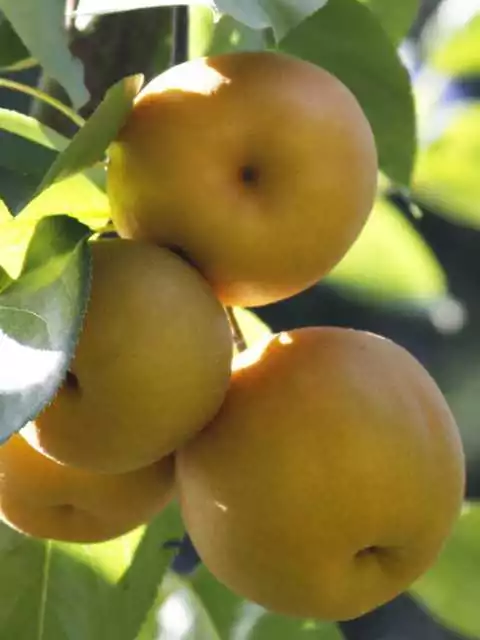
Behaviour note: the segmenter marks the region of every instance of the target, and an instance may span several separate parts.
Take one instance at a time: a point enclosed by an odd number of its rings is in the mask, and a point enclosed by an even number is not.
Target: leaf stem
[[[24,93],[31,96],[36,99],[42,101],[60,112],[81,128],[86,121],[72,109],[46,93],[40,90],[9,79],[0,78],[0,87]]]

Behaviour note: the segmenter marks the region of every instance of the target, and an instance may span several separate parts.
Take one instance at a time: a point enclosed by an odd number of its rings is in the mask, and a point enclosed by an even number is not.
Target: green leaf
[[[448,625],[474,637],[480,637],[480,619],[478,613],[478,591],[479,587],[478,568],[480,564],[480,506],[473,503],[465,508],[454,530],[437,562],[414,586],[413,593],[426,603],[432,612]]]
[[[272,331],[267,324],[256,315],[252,310],[239,307],[233,307],[232,311],[248,346],[252,346],[256,342],[265,340],[272,335]]]
[[[0,560],[2,567],[0,582],[0,635],[5,638],[15,638],[19,640],[81,640],[98,637],[96,630],[96,620],[91,608],[84,606],[97,601],[109,587],[103,576],[91,565],[81,563],[67,553],[61,544],[38,540],[20,535],[3,524],[0,524]]]
[[[2,143],[0,147],[0,196],[4,198],[12,211],[16,213],[29,199],[56,157],[59,150],[68,145],[68,140],[51,129],[41,124],[35,119],[12,110],[0,108],[0,139]],[[89,177],[96,181],[98,178],[92,172]],[[61,213],[65,212],[64,208]]]
[[[273,28],[277,38],[281,38],[291,29],[296,26],[304,19],[326,4],[327,0],[243,0],[239,2],[235,0],[180,0],[176,2],[165,0],[80,0],[74,15],[97,15],[150,7],[170,5],[202,5],[231,16],[239,22],[253,29]]]
[[[434,50],[428,61],[430,66],[443,73],[449,75],[471,75],[480,72],[480,49],[479,45],[480,31],[480,15],[477,14],[460,29],[456,29],[452,36],[442,45]]]
[[[0,148],[0,166],[4,157],[9,165],[16,159],[13,168],[23,176],[28,175],[30,179],[22,190],[23,195],[20,199],[23,203],[28,200],[60,151],[64,150],[69,144],[69,140],[33,118],[17,112],[0,108],[0,129],[10,134],[15,134],[12,138],[13,154],[8,147]],[[105,191],[105,170],[101,167],[94,167],[51,186],[27,204],[19,214],[36,221],[45,215],[66,213],[78,219],[93,229],[104,227],[110,217],[108,200]],[[11,180],[8,176],[5,187],[10,186]],[[5,244],[0,237],[0,251]],[[27,172],[29,168],[34,171],[33,175]],[[0,189],[5,188],[0,179]],[[23,143],[19,141],[19,137],[23,138]]]
[[[141,624],[156,603],[161,602],[165,594],[158,590],[169,553],[162,550],[161,541],[177,534],[178,528],[174,508],[169,507],[151,523],[117,539],[102,543],[89,545],[45,541],[23,536],[0,523],[0,561],[2,568],[0,576],[0,637],[21,640],[110,640],[134,640]],[[155,640],[155,636],[142,636],[138,640]]]
[[[165,599],[164,588],[160,589],[160,590],[156,600],[147,615],[138,634],[134,640],[159,640],[160,636],[160,627],[158,617],[158,612]]]
[[[1,266],[0,267],[0,292],[7,288],[11,283],[12,279],[8,272]]]
[[[6,222],[11,222],[12,218],[11,214],[8,208],[2,200],[0,200],[0,228],[1,230],[1,225]]]
[[[158,601],[159,587],[170,564],[173,556],[172,550],[168,550],[163,546],[166,542],[180,538],[184,530],[177,503],[173,502],[156,518],[145,528],[143,534],[128,568],[117,583],[110,604],[110,628],[108,637],[112,637],[116,640],[131,640],[137,637],[152,608]]]
[[[26,48],[23,43],[14,30],[9,22],[2,16],[0,16],[0,69],[6,69],[23,61],[30,58],[30,53]]]
[[[3,126],[4,118],[4,113],[0,113],[0,197],[4,199],[11,210],[15,214],[31,196],[37,186],[54,160],[57,154],[53,149],[30,142],[27,138],[16,135]]]
[[[311,620],[297,619],[273,614],[258,606],[250,603],[246,603],[231,636],[231,640],[343,640],[343,635],[335,624]]]
[[[194,638],[205,640],[222,640],[226,638],[233,640],[262,640],[266,639],[283,640],[342,640],[343,637],[335,625],[322,623],[317,621],[297,619],[272,614],[261,607],[237,596],[218,581],[202,564],[189,579],[178,579],[179,585],[176,596],[183,595],[194,614],[195,633]]]
[[[78,174],[51,186],[27,204],[19,214],[24,222],[28,221],[32,222],[47,216],[65,213],[75,218],[92,229],[97,231],[105,227],[110,218],[110,211],[108,199],[104,191],[100,189],[90,178],[93,172],[86,172],[86,174]],[[103,178],[99,171],[98,179]]]
[[[449,113],[449,118],[443,131],[435,140],[421,149],[418,155],[413,178],[413,191],[420,200],[432,206],[436,212],[455,222],[480,230],[480,184],[478,178],[480,167],[480,104],[472,102],[453,107]]]
[[[21,275],[0,293],[0,439],[6,439],[36,416],[51,399],[62,380],[74,351],[77,338],[80,331],[89,291],[90,255],[86,241],[91,230],[72,218],[65,216],[51,216],[38,222],[27,249]]]
[[[90,167],[104,158],[106,149],[118,133],[132,107],[134,99],[140,88],[143,81],[143,75],[135,75],[123,79],[109,89],[103,101],[85,124],[73,138],[69,145],[60,153],[44,178],[38,190],[38,194],[51,185]]]
[[[36,144],[32,144],[28,140],[4,131],[0,131],[0,166],[7,169],[14,171],[20,174],[31,176],[38,181],[41,180],[46,168],[48,168],[57,156],[56,152],[43,146]]]
[[[162,637],[168,638],[175,633],[175,637],[186,637],[190,640],[235,640],[232,632],[238,613],[245,602],[228,590],[211,576],[203,566],[196,571],[194,578],[188,579],[171,572],[167,574],[163,584],[163,589],[168,595],[158,613],[158,617],[162,631]],[[179,618],[182,610],[182,625],[186,629],[170,629]]]
[[[447,294],[446,277],[434,254],[413,227],[391,203],[380,198],[376,203],[368,221],[356,242],[342,260],[324,280],[353,293],[379,301],[425,306]]]
[[[106,638],[100,634],[105,624],[107,598],[112,590],[113,577],[109,575],[123,568],[124,559],[129,557],[129,543],[132,544],[127,536],[112,542],[95,545],[76,545],[35,539],[21,535],[0,523],[0,560],[2,567],[0,582],[0,596],[2,603],[0,610],[0,635],[6,638],[50,640],[77,640]]]
[[[29,226],[46,216],[66,213],[82,222],[91,228],[98,231],[106,225],[110,218],[110,212],[108,199],[104,191],[100,189],[85,174],[78,174],[52,186],[28,203],[25,208],[20,210],[15,220],[22,219],[22,225]],[[0,193],[13,210],[17,211],[30,196],[39,180],[0,168]],[[16,230],[12,229],[8,236],[0,236],[0,263],[4,264],[3,251],[9,253],[12,249],[16,250],[15,246],[9,246],[11,232],[18,238],[19,226]]]
[[[223,638],[234,638],[232,631],[237,622],[242,611],[245,601],[237,596],[231,591],[225,587],[211,575],[204,565],[201,565],[189,579],[184,580],[184,587],[191,590],[197,609],[197,624],[210,629],[210,633],[215,640],[223,640]]]
[[[70,120],[79,127],[83,126],[85,120],[72,108],[44,91],[26,84],[8,78],[0,77],[0,89],[5,89],[16,92],[22,93],[29,96],[34,100],[47,104]]]
[[[12,278],[17,279],[21,273],[25,254],[28,245],[34,232],[37,221],[28,221],[21,217],[14,218],[10,216],[10,219],[4,219],[0,225],[0,264],[5,268]]]
[[[217,21],[213,19],[213,14],[210,8],[201,6],[191,6],[189,14],[189,58],[191,59],[207,55],[216,55],[236,51],[261,50],[266,48],[266,39],[264,30],[255,30],[239,22],[229,15],[222,15]]]
[[[83,81],[83,67],[79,60],[73,59],[68,46],[68,36],[64,23],[65,4],[64,0],[20,0],[0,0],[0,7],[18,35],[33,57],[39,61],[47,75],[55,79],[65,88],[73,103],[78,108],[88,101],[89,96]]]
[[[326,4],[328,0],[244,0],[240,2],[236,0],[215,0],[215,4],[219,12],[229,14],[238,21],[253,29],[273,28],[276,38],[281,39],[292,29],[298,25],[306,18],[320,9]]]
[[[5,168],[0,165],[0,196],[4,201],[10,210],[15,214],[18,210],[34,190],[38,184],[38,180],[33,176],[18,173],[17,171]],[[0,236],[0,245],[3,239]]]
[[[51,149],[59,151],[64,149],[68,145],[69,140],[55,131],[34,118],[13,110],[0,108],[0,129],[16,135],[30,141]]]
[[[415,135],[415,113],[409,76],[401,62],[394,46],[370,10],[356,0],[334,0],[305,21],[280,42],[280,49],[286,52],[317,64],[339,78],[356,96],[372,126],[379,154],[380,167],[393,181],[408,186],[412,169],[416,144]]]
[[[399,3],[398,0],[359,0],[371,10],[380,22],[394,44],[398,46],[407,34],[416,17],[419,7],[419,0],[403,0]]]
[[[0,265],[5,268],[12,278],[18,278],[22,269],[25,252],[30,241],[40,220],[61,214],[66,209],[62,206],[70,200],[72,204],[72,209],[77,208],[69,215],[95,230],[99,230],[104,227],[108,218],[108,212],[102,209],[88,208],[84,209],[90,202],[95,205],[94,198],[89,199],[91,194],[90,183],[86,182],[86,188],[82,190],[82,184],[83,176],[77,176],[52,187],[35,200],[20,214],[14,218],[6,219],[0,223]],[[48,209],[49,202],[53,208]],[[83,195],[87,200],[82,200]],[[101,198],[107,198],[103,194]]]

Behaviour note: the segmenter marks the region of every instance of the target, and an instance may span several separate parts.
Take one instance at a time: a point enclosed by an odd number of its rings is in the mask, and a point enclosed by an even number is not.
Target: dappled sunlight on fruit
[[[283,346],[293,344],[294,340],[292,334],[292,333],[283,332],[278,335],[278,340],[280,344],[285,345]]]
[[[169,69],[144,87],[109,153],[107,186],[114,224],[121,236],[181,247],[209,281],[219,299],[227,305],[257,306],[292,296],[318,281],[343,257],[362,229],[373,205],[377,183],[377,153],[370,125],[353,94],[342,82],[320,67],[278,52],[257,51],[228,54],[193,60]]]
[[[267,336],[262,339],[257,341],[254,345],[247,350],[237,353],[234,357],[232,363],[232,373],[242,369],[247,368],[259,360],[271,341],[270,337]]]
[[[158,92],[166,92],[168,99],[175,100],[176,92],[197,93],[207,95],[216,91],[224,84],[230,84],[230,79],[208,63],[207,59],[200,58],[190,61],[188,66],[182,74],[178,74],[178,67],[174,67],[166,71],[152,80],[149,84],[149,93],[153,95]],[[139,98],[135,101],[138,102]]]

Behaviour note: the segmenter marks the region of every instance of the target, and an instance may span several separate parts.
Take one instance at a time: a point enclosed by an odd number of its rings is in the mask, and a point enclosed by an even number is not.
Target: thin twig
[[[241,352],[245,351],[248,347],[248,345],[243,334],[242,330],[234,313],[233,308],[229,306],[230,307],[226,307],[226,311],[231,327],[235,345],[238,351]]]

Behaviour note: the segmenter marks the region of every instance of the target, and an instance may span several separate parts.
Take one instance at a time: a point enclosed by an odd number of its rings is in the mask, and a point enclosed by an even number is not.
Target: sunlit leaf
[[[447,290],[446,277],[433,253],[421,237],[393,205],[385,200],[379,198],[367,223],[359,237],[347,254],[326,278],[326,282],[343,287],[348,291],[377,300],[423,305],[445,295]]]
[[[32,201],[27,202],[50,166],[57,156],[57,152],[65,149],[69,143],[67,139],[31,117],[14,111],[0,108],[0,135],[5,143],[0,149],[0,166],[6,166],[24,178],[28,177],[22,196],[14,198],[27,206],[24,211],[15,211],[15,213],[38,219],[44,215],[66,213],[75,217],[95,229],[104,226],[109,217],[109,208],[105,190],[105,170],[99,166],[87,170],[82,174],[77,174],[48,188]],[[10,187],[11,179],[7,178],[4,187],[0,180],[0,189]],[[0,248],[5,246],[5,239],[0,238]]]
[[[401,3],[396,0],[359,0],[370,8],[382,25],[394,44],[398,45],[406,35],[414,20],[418,11],[420,3],[419,0],[401,0]]]
[[[149,525],[111,541],[88,545],[48,541],[25,537],[0,523],[0,561],[2,568],[0,576],[0,636],[6,638],[50,640],[135,640],[143,621],[164,597],[160,588],[162,577],[171,554],[162,548],[162,540],[178,534],[178,519],[170,506]],[[143,634],[138,635],[138,640],[156,640],[156,636]]]
[[[435,48],[428,60],[430,65],[439,71],[448,75],[469,75],[480,72],[480,15],[476,15],[461,28],[456,30],[450,38],[443,44]]]
[[[162,579],[169,567],[173,556],[173,551],[165,546],[167,542],[180,537],[183,533],[183,525],[177,504],[173,501],[163,513],[152,521],[145,529],[129,565],[118,582],[111,602],[110,617],[110,635],[117,640],[130,640],[136,637],[150,610],[158,600],[159,589],[162,583]],[[116,633],[112,634],[112,629],[116,629]]]
[[[55,183],[67,178],[90,167],[104,158],[106,149],[117,134],[133,104],[134,99],[140,88],[143,81],[143,75],[135,75],[123,79],[110,88],[103,101],[85,124],[74,137],[68,146],[59,154],[42,181],[38,193]]]
[[[6,222],[10,222],[12,218],[8,208],[2,200],[0,198],[0,228],[1,230],[1,225]]]
[[[68,139],[58,133],[49,127],[41,123],[32,117],[16,111],[3,108],[0,108],[0,129],[24,138],[30,141],[51,149],[60,150],[64,149],[69,143]]]
[[[233,629],[231,640],[343,640],[343,636],[336,625],[315,620],[297,619],[273,614],[258,606],[251,603],[246,603]]]
[[[239,307],[235,307],[233,310],[235,316],[246,342],[248,346],[250,346],[257,342],[265,339],[272,335],[272,331],[265,322],[258,317],[253,311]]]
[[[20,277],[0,292],[0,440],[4,440],[34,418],[51,398],[60,384],[73,353],[82,322],[88,296],[90,277],[90,255],[86,241],[90,230],[72,218],[65,216],[55,216],[43,219],[36,226],[27,248]]]
[[[414,586],[414,591],[428,606],[432,612],[450,626],[474,637],[480,637],[480,618],[478,614],[478,594],[480,590],[480,577],[477,569],[480,564],[480,506],[473,503],[466,507],[455,529],[438,561]]]
[[[25,84],[9,78],[0,77],[0,89],[6,89],[17,92],[30,96],[34,100],[39,101],[54,109],[80,127],[84,124],[84,119],[72,108],[46,92],[28,84]]]
[[[19,214],[24,222],[38,220],[44,216],[66,213],[95,230],[100,230],[106,225],[110,218],[110,211],[108,199],[106,193],[97,186],[87,175],[77,174],[51,186],[31,201]]]
[[[2,567],[0,578],[0,596],[2,603],[0,610],[0,635],[5,638],[25,639],[29,638],[66,640],[97,639],[99,617],[97,612],[110,588],[108,579],[92,557],[84,563],[85,558],[77,559],[78,552],[72,546],[22,536],[0,523],[0,560]],[[90,547],[94,555],[101,550]],[[121,564],[123,555],[116,559]],[[79,553],[83,548],[78,544]]]
[[[224,586],[213,577],[205,567],[201,566],[189,580],[185,579],[183,584],[187,590],[192,590],[194,599],[192,603],[195,607],[196,623],[200,628],[204,628],[210,630],[210,636],[216,640],[223,640],[223,638],[233,638],[234,628],[239,619],[245,601]]]
[[[458,105],[449,112],[449,117],[444,128],[434,140],[419,152],[413,178],[413,189],[418,198],[431,205],[437,212],[454,221],[480,229],[480,183],[478,178],[480,170],[480,104],[471,102]]]

